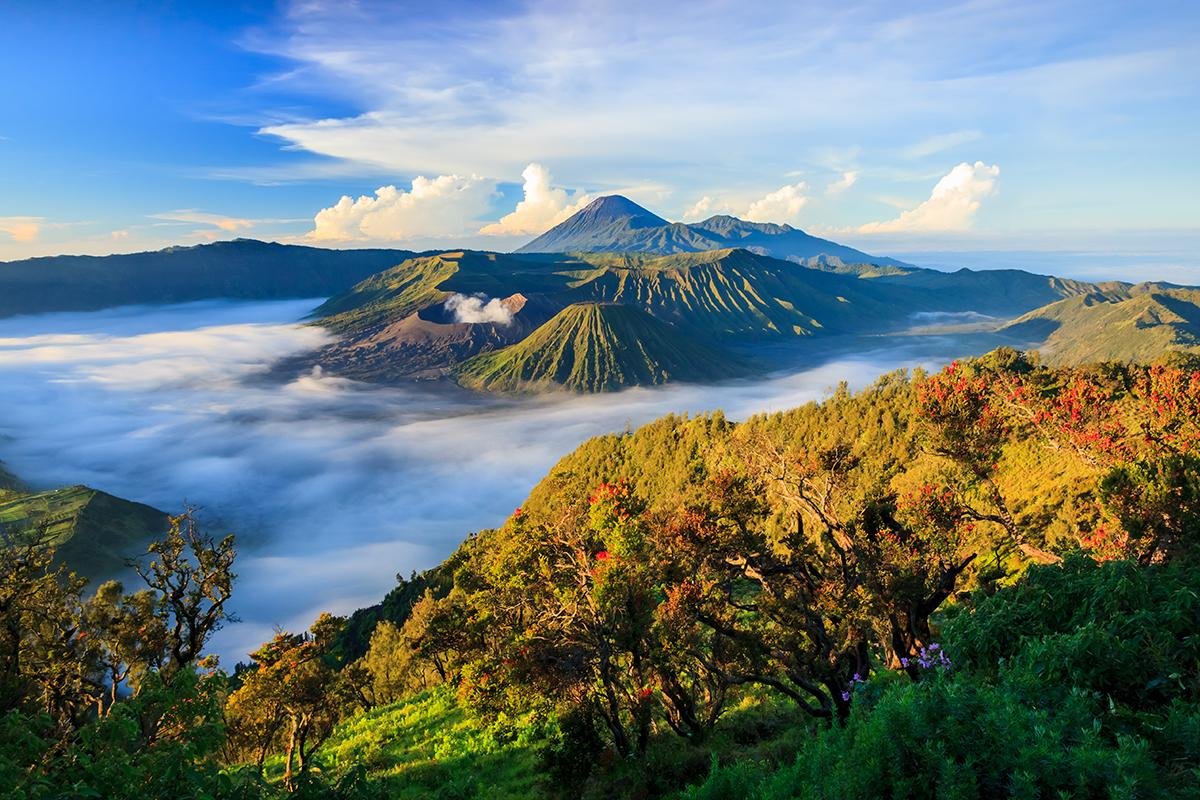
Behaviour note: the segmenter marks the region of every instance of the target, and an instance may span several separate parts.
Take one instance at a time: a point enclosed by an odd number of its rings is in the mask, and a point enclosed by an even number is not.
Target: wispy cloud
[[[982,132],[977,130],[964,130],[930,136],[904,149],[903,154],[909,158],[923,158],[943,152],[965,144],[977,141],[983,137]]]
[[[839,194],[854,186],[861,172],[857,170],[849,170],[843,172],[841,177],[829,183],[826,187],[826,194]]]
[[[899,148],[895,132],[935,129],[909,148],[928,155],[979,134],[980,124],[964,131],[946,124],[966,117],[988,125],[1031,100],[1039,113],[1059,113],[1045,101],[1048,83],[1073,86],[1073,111],[1114,109],[1136,89],[1149,64],[1136,54],[1148,42],[1075,23],[1080,2],[1052,3],[970,3],[906,13],[872,2],[830,8],[807,4],[773,8],[773,14],[732,14],[723,2],[699,2],[689,16],[615,13],[612,5],[530,3],[519,8],[445,7],[428,20],[387,12],[389,5],[304,3],[292,6],[283,25],[248,42],[253,47],[289,57],[298,67],[280,80],[292,89],[305,82],[350,98],[363,108],[358,114],[266,124],[261,131],[301,150],[397,172],[511,174],[534,154],[556,164],[570,184],[589,183],[604,174],[619,182],[650,160],[675,174],[719,153],[731,162],[756,161],[755,168],[781,175],[794,167],[787,139],[843,141],[849,121],[875,147]],[[1051,44],[1070,34],[1076,46],[1056,52]],[[893,141],[879,141],[883,123]]]
[[[206,212],[195,209],[182,209],[148,215],[151,220],[159,220],[154,225],[160,226],[183,225],[199,225],[204,227],[190,231],[186,236],[192,240],[213,241],[242,233],[259,232],[264,228],[304,222],[308,220],[293,218],[245,218]],[[110,237],[115,240],[124,240],[130,237],[131,227],[111,232]]]
[[[151,215],[153,219],[189,224],[198,224],[211,226],[227,233],[235,233],[242,230],[248,230],[256,226],[256,221],[252,220],[204,212],[194,209],[175,210]]]

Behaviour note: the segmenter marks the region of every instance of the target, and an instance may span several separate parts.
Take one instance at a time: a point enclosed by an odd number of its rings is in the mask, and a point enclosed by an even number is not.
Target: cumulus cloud
[[[965,162],[958,164],[936,184],[929,199],[914,208],[902,212],[896,219],[865,224],[857,229],[861,233],[932,232],[958,231],[970,229],[983,199],[993,194],[1000,169],[998,165],[987,165],[980,160],[972,164]]]
[[[529,163],[523,171],[523,198],[512,212],[504,216],[498,221],[487,225],[480,229],[480,233],[486,235],[522,235],[539,234],[563,221],[588,204],[593,198],[580,192],[570,196],[565,189],[553,187],[551,174],[547,168],[537,163]]]
[[[826,194],[838,194],[851,188],[857,181],[860,172],[856,170],[852,170],[843,172],[840,178],[828,184],[826,190]]]
[[[684,213],[683,219],[697,221],[705,219],[714,215],[723,214],[736,215],[736,211],[727,201],[718,199],[705,195]]]
[[[469,295],[456,293],[447,298],[444,304],[446,310],[452,313],[456,322],[463,323],[497,323],[503,325],[510,325],[513,319],[512,312],[497,298],[488,299],[486,295],[481,294]]]
[[[42,217],[13,216],[11,217],[0,217],[0,233],[4,233],[17,242],[31,242],[36,239],[40,231]]]
[[[331,242],[348,241],[397,241],[422,237],[440,238],[462,235],[474,227],[474,221],[487,211],[494,192],[494,182],[479,177],[450,174],[430,179],[422,176],[414,178],[408,191],[391,185],[378,188],[373,196],[364,195],[354,199],[345,195],[334,205],[321,210],[314,216],[314,227],[304,238],[311,241]]]
[[[754,222],[765,222],[788,223],[798,222],[800,212],[808,202],[808,198],[805,194],[808,185],[802,181],[797,183],[784,186],[751,203],[742,218]]]

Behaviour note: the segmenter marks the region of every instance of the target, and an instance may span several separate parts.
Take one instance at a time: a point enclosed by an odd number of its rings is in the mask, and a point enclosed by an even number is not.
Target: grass
[[[537,751],[549,728],[547,723],[530,715],[486,724],[458,703],[451,689],[439,687],[395,704],[373,709],[342,722],[317,754],[325,769],[339,772],[359,763],[365,766],[371,781],[383,784],[388,796],[400,800],[470,800],[477,798],[504,800],[539,796]]]

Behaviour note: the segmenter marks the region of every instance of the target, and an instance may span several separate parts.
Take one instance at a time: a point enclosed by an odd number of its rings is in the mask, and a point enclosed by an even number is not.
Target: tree
[[[282,630],[252,654],[252,668],[244,673],[242,685],[229,696],[226,707],[234,749],[253,752],[260,775],[266,757],[272,750],[281,750],[285,757],[284,783],[290,789],[294,787],[296,778],[310,770],[313,755],[333,731],[352,695],[346,681],[330,662],[337,634],[344,622],[343,618],[322,614],[311,626],[310,633],[292,634]]]
[[[198,659],[209,638],[228,620],[233,619],[226,609],[235,576],[232,567],[236,554],[233,535],[228,535],[218,542],[201,532],[193,510],[171,518],[169,531],[164,538],[151,544],[148,549],[149,558],[132,564],[150,591],[158,594],[160,607],[158,614],[166,630],[165,645],[154,666],[168,676]]]

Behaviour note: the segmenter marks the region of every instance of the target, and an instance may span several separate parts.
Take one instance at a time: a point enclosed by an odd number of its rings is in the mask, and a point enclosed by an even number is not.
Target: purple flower
[[[849,691],[843,691],[841,695],[844,702],[849,702],[851,696]]]

